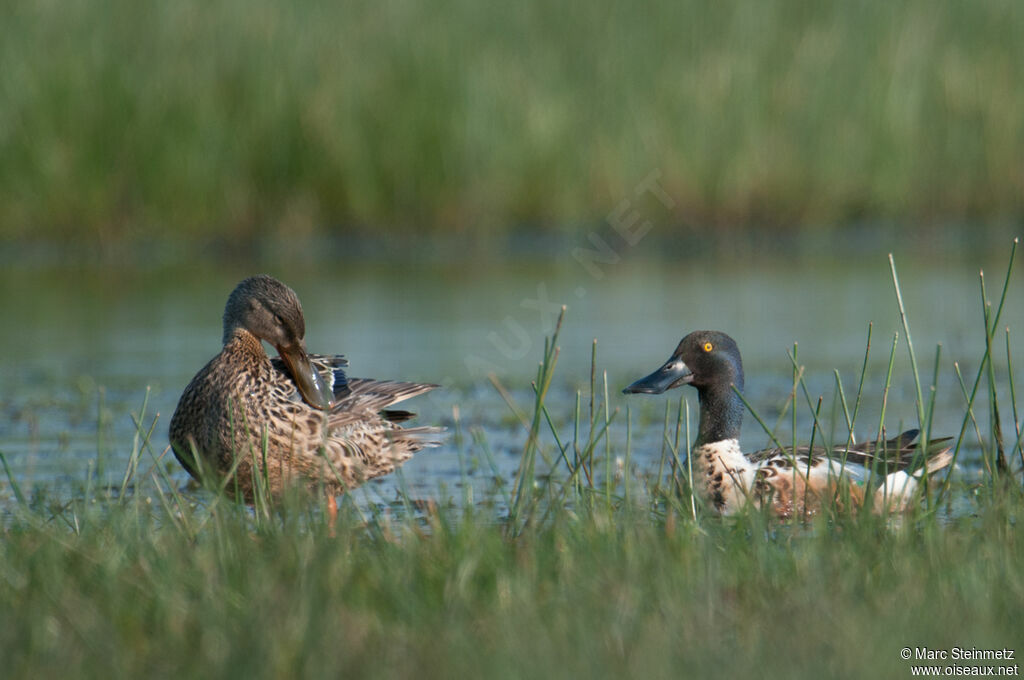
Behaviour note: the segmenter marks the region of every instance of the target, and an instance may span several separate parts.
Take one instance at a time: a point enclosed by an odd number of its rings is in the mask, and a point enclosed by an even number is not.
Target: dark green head
[[[684,337],[670,358],[657,370],[624,388],[623,393],[639,393],[660,394],[671,388],[689,384],[698,390],[700,405],[700,422],[696,445],[739,437],[743,413],[743,404],[733,387],[742,392],[744,379],[740,352],[734,340],[724,333],[717,331],[696,331]]]
[[[642,393],[659,394],[678,386],[688,384],[693,385],[701,392],[727,390],[733,385],[742,391],[744,381],[741,356],[737,345],[731,337],[719,331],[695,331],[683,338],[670,358],[658,370],[624,388],[623,393]]]

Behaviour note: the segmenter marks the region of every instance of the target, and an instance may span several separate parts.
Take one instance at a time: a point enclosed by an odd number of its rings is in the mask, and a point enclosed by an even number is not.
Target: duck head
[[[719,331],[696,331],[683,338],[670,358],[658,369],[649,375],[634,382],[624,389],[623,393],[638,393],[661,394],[669,389],[688,384],[693,386],[701,392],[729,389],[734,384],[738,390],[743,390],[743,372],[741,359],[737,344],[730,336]]]
[[[274,346],[284,361],[305,401],[316,408],[327,410],[332,406],[333,394],[312,364],[304,346],[305,324],[302,309],[297,296],[292,289],[270,276],[260,275],[245,279],[237,285],[229,297],[224,314],[224,344],[228,343],[237,331],[241,329]]]
[[[744,380],[741,357],[736,342],[727,334],[717,331],[696,331],[683,338],[670,358],[659,369],[627,386],[622,393],[637,393],[660,394],[679,385],[691,385],[698,390],[700,405],[700,422],[697,443],[701,444],[739,437],[743,413],[742,401],[733,389],[743,391]]]

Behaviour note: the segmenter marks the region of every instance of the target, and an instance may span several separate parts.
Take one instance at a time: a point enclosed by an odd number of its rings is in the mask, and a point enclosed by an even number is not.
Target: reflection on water
[[[598,382],[606,371],[611,407],[621,411],[613,431],[613,451],[624,451],[626,405],[633,420],[632,460],[645,472],[657,464],[666,399],[677,403],[680,391],[668,397],[625,397],[620,386],[660,365],[684,333],[700,328],[719,328],[735,336],[744,354],[748,398],[769,424],[776,424],[792,385],[792,366],[787,355],[795,340],[809,391],[798,396],[798,434],[803,439],[810,437],[809,403],[824,395],[822,411],[838,439],[845,437],[835,389],[835,369],[851,403],[863,361],[869,321],[874,323],[865,392],[855,430],[859,438],[875,436],[892,339],[900,326],[887,261],[881,256],[867,260],[804,263],[797,267],[775,261],[735,263],[627,258],[613,265],[602,264],[600,278],[574,260],[513,260],[470,265],[429,262],[350,262],[329,266],[305,263],[267,268],[298,291],[305,310],[310,350],[343,353],[351,359],[351,375],[439,382],[446,387],[410,403],[424,422],[452,426],[452,406],[460,406],[461,428],[485,433],[502,476],[512,476],[524,439],[520,424],[485,376],[495,373],[524,411],[532,402],[531,380],[561,304],[568,305],[557,375],[548,405],[559,427],[570,421],[577,389],[588,388],[592,340],[597,339]],[[12,266],[0,274],[7,328],[1,339],[0,446],[21,486],[76,484],[93,464],[111,481],[119,481],[136,430],[131,418],[150,388],[149,413],[160,413],[152,443],[158,454],[166,445],[166,423],[187,380],[218,350],[223,303],[235,283],[255,270],[198,266],[152,270],[63,269]],[[937,345],[942,344],[934,432],[955,435],[960,431],[966,404],[952,366],[957,360],[970,387],[984,350],[977,271],[986,268],[990,298],[997,296],[1005,269],[1005,254],[988,260],[943,263],[904,261],[897,252],[900,279],[922,374],[930,381]],[[404,468],[404,480],[412,495],[437,496],[442,485],[456,498],[462,477],[457,444],[453,437],[445,447],[422,452]],[[886,413],[887,430],[916,426],[913,383],[902,336]],[[1014,284],[1000,325],[1019,335],[1022,322],[1021,285]],[[478,471],[480,489],[488,485],[488,468],[469,436],[461,443],[467,466]],[[769,441],[758,425],[747,418],[743,444],[751,450]],[[1004,339],[996,350],[1002,402],[1009,405]],[[395,496],[394,479],[372,485],[372,495],[387,500]],[[779,437],[787,442],[792,422],[787,414],[779,425]],[[12,497],[7,479],[0,479],[0,504]],[[967,462],[978,452],[976,438],[968,437]],[[983,406],[976,411],[984,434],[988,417]],[[184,483],[185,475],[172,466],[176,481]],[[684,393],[696,411],[695,392]]]

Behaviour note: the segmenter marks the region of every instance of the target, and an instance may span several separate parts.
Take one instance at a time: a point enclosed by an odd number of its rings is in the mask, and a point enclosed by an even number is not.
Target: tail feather
[[[389,435],[393,440],[407,442],[411,444],[416,448],[427,448],[440,446],[442,443],[442,437],[446,431],[444,427],[424,426],[409,428],[403,428],[390,431]]]
[[[393,423],[399,423],[407,421],[415,417],[417,413],[405,410],[386,409],[380,412],[380,415],[386,420]]]
[[[899,512],[903,512],[915,498],[919,484],[926,472],[929,476],[950,465],[953,459],[950,445],[938,450],[929,445],[930,452],[926,455],[924,464],[914,471],[900,470],[886,476],[883,482],[875,492],[874,501],[876,508]],[[945,438],[935,441],[941,444],[952,438]]]

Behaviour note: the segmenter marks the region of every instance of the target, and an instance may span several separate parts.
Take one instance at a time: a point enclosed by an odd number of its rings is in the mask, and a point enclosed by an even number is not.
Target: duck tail
[[[447,431],[445,427],[425,426],[407,428],[396,428],[387,434],[393,442],[400,442],[406,445],[412,452],[421,448],[430,448],[440,446]]]
[[[895,512],[905,511],[917,496],[917,490],[920,482],[926,473],[930,476],[951,464],[953,459],[948,437],[934,442],[930,446],[923,465],[912,472],[905,469],[887,475],[881,485],[876,489],[874,497],[874,507],[880,511]]]

